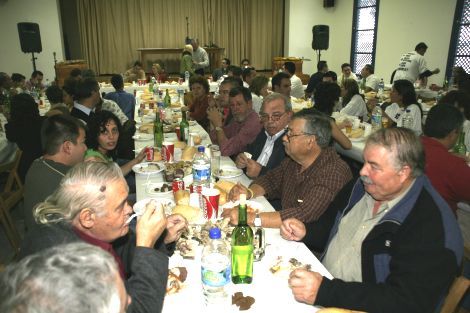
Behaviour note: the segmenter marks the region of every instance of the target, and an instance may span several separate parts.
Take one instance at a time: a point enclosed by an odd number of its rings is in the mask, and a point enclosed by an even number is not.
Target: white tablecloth
[[[267,246],[265,257],[259,262],[255,262],[254,269],[253,283],[248,285],[237,285],[230,283],[228,287],[229,296],[238,291],[242,291],[245,296],[252,296],[256,301],[248,312],[316,312],[317,308],[296,301],[288,285],[287,273],[273,275],[269,270],[278,256],[282,256],[287,260],[293,257],[305,264],[310,264],[314,270],[329,278],[333,277],[303,243],[287,241],[280,237],[279,229],[266,229]],[[170,267],[183,266],[188,269],[188,276],[183,288],[179,293],[167,296],[164,305],[163,312],[207,312],[207,308],[204,306],[200,273],[200,249],[193,260],[182,259],[177,253],[170,260]],[[146,182],[160,182],[164,179],[162,174],[148,175],[136,175],[137,201],[151,196],[146,192]],[[275,211],[265,197],[259,197],[253,200],[263,205],[263,211]],[[146,146],[153,146],[153,139],[145,141],[135,141],[136,150]],[[221,157],[221,166],[228,165],[235,165],[229,157]],[[251,179],[243,175],[234,180],[248,185]],[[224,312],[238,312],[238,307],[228,304]],[[190,126],[190,131],[195,131],[201,133],[205,131],[198,125]],[[169,140],[176,140],[176,134],[165,134],[165,138]],[[211,143],[206,132],[202,144]]]
[[[143,85],[139,86],[138,84],[133,84],[131,85],[126,85],[124,88],[125,91],[129,93],[133,94],[134,90],[138,91],[142,91],[146,89],[148,89],[148,84]],[[159,89],[164,91],[167,89],[178,89],[179,86],[183,86],[186,91],[189,91],[189,87],[188,84],[181,84],[183,85],[175,84],[159,84]],[[115,91],[114,87],[110,84],[104,83],[100,83],[100,93],[104,93],[103,92],[107,93]],[[215,92],[217,88],[217,83],[215,82],[210,82],[209,84],[210,88],[210,92]]]

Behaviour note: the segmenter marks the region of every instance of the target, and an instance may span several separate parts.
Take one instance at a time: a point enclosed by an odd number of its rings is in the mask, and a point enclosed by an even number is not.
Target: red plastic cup
[[[150,162],[154,160],[154,148],[152,147],[145,147],[146,161],[149,161]]]
[[[174,158],[174,142],[164,141],[162,144],[162,157],[164,161],[169,162],[173,162]]]
[[[208,220],[216,220],[218,217],[219,202],[220,192],[218,189],[212,188],[203,188],[202,192],[202,196],[204,200],[204,217]]]

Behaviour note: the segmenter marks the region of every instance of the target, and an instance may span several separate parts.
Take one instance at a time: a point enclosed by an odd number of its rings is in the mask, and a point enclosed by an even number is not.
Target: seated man
[[[260,117],[264,127],[264,131],[260,131],[254,142],[248,145],[246,151],[251,154],[251,158],[248,158],[245,153],[241,153],[237,156],[236,163],[238,168],[246,169],[246,175],[251,178],[255,178],[266,173],[270,170],[278,166],[284,159],[286,155],[282,138],[285,133],[285,129],[292,117],[292,109],[289,99],[282,95],[277,93],[272,93],[263,99],[263,103],[261,108]]]
[[[10,264],[0,275],[0,312],[37,312],[60,313],[66,312],[73,313],[93,312],[97,313],[114,312],[130,312],[127,308],[132,301],[126,292],[123,280],[120,276],[117,264],[112,255],[104,250],[85,243],[72,243],[56,246],[27,257],[19,262]]]
[[[272,77],[272,82],[271,80],[272,88],[273,92],[276,92],[282,94],[290,99],[291,89],[291,83],[290,76],[284,72],[280,72]]]
[[[12,87],[15,91],[17,93],[21,93],[25,91],[26,82],[25,78],[26,80],[25,76],[19,73],[12,73],[11,77],[12,83]]]
[[[253,142],[260,131],[261,127],[258,114],[252,110],[251,92],[246,87],[238,87],[230,90],[229,94],[231,111],[233,118],[231,122],[224,126],[220,112],[215,108],[209,108],[207,116],[214,128],[210,133],[212,142],[219,145],[222,156],[236,156],[241,152],[245,151],[247,145]]]
[[[98,82],[93,78],[86,78],[76,82],[76,87],[74,93],[74,105],[70,113],[72,116],[81,120],[86,124],[87,124],[90,118],[90,115],[93,115],[96,106],[99,102],[101,98],[100,95]]]
[[[124,89],[124,84],[123,79],[121,75],[112,75],[111,82],[116,91],[108,93],[104,97],[105,99],[112,100],[117,103],[128,119],[133,120],[134,118],[135,105],[136,101],[134,95],[127,93]]]
[[[230,193],[231,200],[237,200],[240,193],[246,193],[250,199],[259,196],[266,196],[269,200],[281,198],[282,208],[279,212],[268,212],[260,213],[259,217],[264,227],[280,227],[284,219],[295,217],[305,222],[317,221],[325,211],[336,194],[352,177],[351,171],[346,163],[340,159],[334,148],[329,146],[331,138],[331,131],[330,118],[319,112],[315,113],[307,111],[302,111],[295,114],[290,122],[283,139],[286,153],[291,158],[285,158],[279,166],[269,171],[264,175],[258,178],[247,188],[239,184],[233,187]],[[236,224],[238,220],[238,211],[233,209],[223,211],[223,216],[231,217],[231,223]],[[253,224],[255,217],[255,213],[248,213],[247,222]]]
[[[24,207],[25,225],[28,231],[32,230],[36,225],[33,215],[33,209],[38,203],[42,202],[55,191],[61,180],[71,167],[83,161],[84,155],[87,148],[85,141],[85,132],[84,125],[74,118],[70,116],[56,115],[45,120],[41,129],[41,139],[44,155],[33,162],[27,173],[24,188]]]
[[[239,79],[234,77],[226,77],[221,83],[219,87],[219,93],[216,98],[216,102],[218,109],[222,114],[223,120],[223,126],[228,125],[232,121],[233,117],[231,113],[230,106],[230,101],[229,94],[231,89],[242,86],[243,82]]]
[[[364,92],[368,92],[373,91],[377,92],[378,90],[378,86],[380,82],[380,80],[374,73],[374,69],[371,64],[366,64],[361,71],[362,78],[360,82],[360,89],[364,90]]]
[[[133,67],[128,70],[124,73],[124,80],[127,82],[132,82],[140,80],[145,80],[146,78],[142,63],[139,61],[135,61]]]
[[[305,90],[305,98],[310,98],[313,94],[315,91],[317,85],[322,81],[324,74],[328,72],[328,66],[326,61],[319,61],[317,64],[317,72],[311,75],[306,89]]]
[[[251,83],[254,77],[256,77],[257,73],[254,67],[246,67],[242,69],[242,73],[243,83],[244,87],[249,88],[250,85],[251,87]]]
[[[424,146],[426,158],[426,164],[425,171],[433,186],[446,201],[455,214],[457,212],[457,202],[470,202],[470,168],[463,157],[459,157],[448,152],[456,143],[462,130],[462,126],[464,121],[464,116],[459,110],[451,105],[441,104],[435,106],[429,111],[424,128],[424,136],[420,138]]]
[[[127,202],[128,188],[120,168],[115,163],[85,162],[77,165],[66,174],[59,187],[47,200],[36,207],[34,215],[37,222],[42,224],[26,235],[20,251],[20,258],[62,243],[77,242],[83,241],[99,247],[111,253],[118,264],[120,276],[126,280],[126,289],[133,299],[128,312],[161,312],[168,273],[168,258],[165,245],[177,239],[186,226],[184,218],[176,214],[166,218],[163,210],[152,205],[148,205],[143,215],[138,218],[135,233],[129,229],[128,219],[133,210]],[[168,231],[164,235],[165,227]]]
[[[283,67],[284,69],[284,73],[288,74],[290,78],[291,84],[291,89],[290,96],[294,97],[295,98],[302,98],[304,97],[304,93],[303,86],[301,79],[295,74],[296,70],[296,66],[295,63],[288,61],[289,62],[285,62]]]
[[[221,68],[219,68],[215,69],[212,75],[213,79],[213,81],[217,81],[222,77],[228,73],[228,67],[231,64],[230,59],[226,58],[223,58],[221,61]]]
[[[332,217],[334,227],[305,224],[295,219],[286,219],[281,227],[281,237],[290,240],[303,240],[311,248],[318,250],[326,249],[321,261],[334,278],[330,280],[315,272],[299,269],[290,274],[289,285],[296,300],[308,304],[329,307],[337,307],[370,312],[434,312],[440,300],[458,273],[463,254],[463,243],[457,223],[449,208],[423,174],[424,166],[424,152],[418,137],[410,130],[402,128],[388,128],[372,133],[367,139],[364,151],[364,165],[361,171],[361,179],[348,189],[343,189],[336,197],[338,215]]]
[[[337,75],[336,73],[332,71],[329,71],[325,73],[322,78],[322,82],[330,82],[337,83]]]
[[[43,73],[40,71],[36,70],[34,71],[33,71],[30,78],[25,84],[26,89],[30,91],[34,88],[40,89],[40,90],[44,89],[45,86],[42,83],[43,77]]]
[[[353,73],[351,69],[351,65],[349,63],[345,63],[341,65],[341,68],[342,72],[338,78],[337,82],[341,88],[342,87],[344,86],[344,81],[347,79],[352,79],[356,81],[357,81],[357,76]]]
[[[46,90],[46,96],[49,101],[51,106],[49,111],[46,114],[46,116],[50,116],[56,114],[70,114],[69,108],[68,108],[67,104],[64,103],[64,93],[62,89],[56,85],[50,85]]]

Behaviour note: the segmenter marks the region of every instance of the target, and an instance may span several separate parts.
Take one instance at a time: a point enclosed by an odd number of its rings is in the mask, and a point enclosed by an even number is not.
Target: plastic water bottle
[[[210,160],[205,153],[205,146],[198,146],[198,152],[194,155],[193,160],[192,170],[193,176],[193,183],[196,185],[200,185],[210,187],[210,181],[211,171]]]
[[[185,83],[189,83],[189,79],[190,75],[188,71],[185,71]]]
[[[207,306],[217,305],[221,305],[221,307],[228,303],[229,299],[226,290],[226,285],[231,281],[230,274],[231,270],[230,261],[230,250],[226,243],[221,238],[221,232],[219,228],[215,227],[210,229],[209,234],[210,241],[203,249],[201,260],[201,277],[203,288],[203,293],[205,302]]]
[[[371,115],[371,119],[372,131],[376,131],[382,128],[382,110],[379,104],[377,104],[373,110]]]
[[[384,83],[383,79],[381,79],[378,85],[378,96],[381,100],[383,99],[384,91],[385,86]]]
[[[410,129],[413,129],[413,118],[411,114],[409,109],[407,109],[404,114],[402,118],[402,127]]]

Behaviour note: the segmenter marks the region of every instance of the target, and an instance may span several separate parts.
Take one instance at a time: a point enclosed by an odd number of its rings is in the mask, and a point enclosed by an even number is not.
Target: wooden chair
[[[439,313],[454,313],[458,307],[460,302],[466,293],[466,292],[470,286],[470,280],[462,276],[458,276],[454,281],[449,290],[449,292],[444,301],[444,303]]]
[[[15,257],[19,250],[21,239],[10,213],[10,211],[23,197],[24,188],[17,171],[22,153],[22,151],[18,149],[15,156],[14,160],[8,163],[0,165],[0,173],[8,172],[8,177],[5,186],[0,195],[0,223],[2,224],[6,234],[15,252]]]

